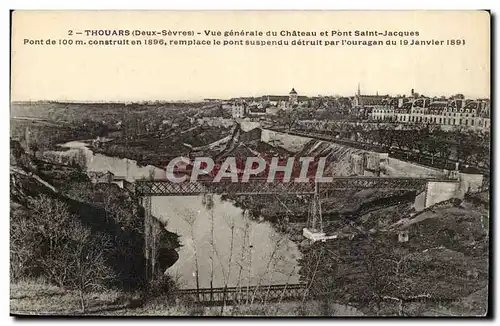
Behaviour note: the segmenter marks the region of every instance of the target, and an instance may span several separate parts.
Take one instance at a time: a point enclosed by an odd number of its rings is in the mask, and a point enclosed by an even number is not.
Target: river
[[[277,232],[270,223],[258,221],[248,218],[243,210],[226,201],[222,201],[219,196],[215,194],[213,210],[207,210],[203,204],[203,196],[152,197],[152,214],[167,224],[166,229],[179,235],[182,247],[178,249],[179,260],[166,271],[174,277],[182,288],[197,288],[196,272],[197,268],[199,287],[219,287],[228,286],[287,283],[299,283],[299,268],[297,260],[301,255],[296,244],[286,236]],[[107,156],[102,154],[95,154],[82,142],[74,141],[61,145],[67,149],[63,155],[71,155],[81,150],[85,152],[87,159],[87,170],[98,172],[110,171],[117,176],[125,176],[128,181],[149,176],[153,173],[157,179],[165,175],[164,170],[151,166],[138,166],[136,161]]]

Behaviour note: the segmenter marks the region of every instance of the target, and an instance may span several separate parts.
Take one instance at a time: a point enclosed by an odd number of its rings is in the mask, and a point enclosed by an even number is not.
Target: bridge
[[[136,180],[134,184],[134,191],[136,195],[140,197],[153,196],[192,196],[210,193],[214,194],[229,195],[277,195],[281,194],[290,195],[314,195],[316,192],[321,195],[327,196],[334,191],[353,190],[360,190],[373,188],[389,190],[398,190],[417,191],[423,189],[429,181],[440,182],[450,182],[450,179],[428,178],[396,177],[356,177],[333,177],[331,182],[282,182],[278,181],[272,182],[266,182],[266,179],[250,179],[249,182],[232,182],[228,181],[218,182],[214,182],[211,180],[201,180],[194,182],[187,181],[187,182],[176,183],[166,180]]]
[[[266,179],[253,178],[246,182],[232,182],[226,181],[220,182],[204,179],[194,182],[189,181],[177,183],[166,180],[137,180],[130,186],[135,195],[141,199],[141,203],[144,208],[145,216],[144,230],[147,273],[148,277],[156,273],[156,264],[158,235],[154,228],[158,226],[153,222],[151,202],[151,198],[155,196],[190,196],[216,194],[225,195],[304,195],[310,197],[308,216],[308,229],[323,232],[323,225],[321,207],[321,197],[330,197],[335,191],[358,190],[373,188],[397,191],[398,190],[415,191],[419,193],[425,190],[429,181],[457,182],[457,180],[444,180],[429,178],[387,177],[359,177],[334,177],[328,182],[282,182],[278,181],[268,183]],[[265,295],[272,298],[280,290],[269,287]],[[233,296],[231,300],[235,300],[239,298],[233,291]],[[213,300],[214,293],[211,289],[210,295]],[[222,294],[227,295],[226,288]],[[216,296],[222,292],[215,292]]]
[[[303,283],[299,284],[285,284],[269,285],[251,286],[229,287],[214,288],[184,289],[175,291],[173,295],[182,300],[195,303],[204,306],[226,306],[248,304],[259,304],[263,305],[274,302],[281,302],[302,300],[304,299],[332,297],[332,293],[328,291],[319,291],[315,289],[314,293],[309,290],[308,284]],[[448,302],[452,302],[456,299],[445,297],[437,297],[425,295],[419,295],[400,298],[407,302],[438,302],[443,303]],[[369,302],[369,299],[356,299],[351,302]],[[390,301],[395,300],[392,298],[379,298],[384,301]]]
[[[262,304],[272,302],[302,299],[304,295],[307,295],[307,289],[306,284],[279,284],[277,285],[245,286],[235,287],[210,288],[190,289],[178,290],[174,292],[177,297],[184,300],[197,303],[201,305],[208,306],[235,305],[238,304],[247,304],[251,303]]]

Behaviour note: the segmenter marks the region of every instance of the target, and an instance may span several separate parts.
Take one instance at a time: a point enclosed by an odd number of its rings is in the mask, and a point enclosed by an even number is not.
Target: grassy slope
[[[99,293],[92,293],[86,296],[88,308],[86,315],[121,316],[193,316],[197,315],[212,316],[221,316],[220,307],[198,307],[180,302],[173,302],[164,297],[157,298],[142,305],[136,304],[139,300],[133,295],[125,295],[115,291],[108,291]],[[31,280],[11,284],[10,291],[10,313],[17,315],[70,315],[81,314],[79,294],[74,291],[67,291],[46,283],[42,280]],[[244,305],[237,307],[225,307],[223,316],[319,316],[323,315],[338,316],[362,316],[362,313],[354,309],[332,303],[327,304],[317,301],[308,301],[303,304],[299,302],[286,302],[278,304],[268,305],[257,304],[253,305]]]

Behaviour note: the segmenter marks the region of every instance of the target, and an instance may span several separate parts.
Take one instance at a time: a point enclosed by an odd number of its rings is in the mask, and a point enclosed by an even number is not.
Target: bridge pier
[[[319,232],[323,232],[323,222],[322,217],[321,204],[319,195],[318,190],[318,185],[319,184],[315,183],[315,187],[314,194],[312,200],[310,204],[310,209],[308,223],[308,227],[313,231],[318,230]]]
[[[141,197],[141,204],[144,209],[144,245],[145,267],[145,277],[148,282],[153,279],[155,275],[159,273],[158,266],[158,260],[160,244],[159,241],[161,230],[157,222],[152,215],[151,198],[150,196]]]
[[[415,197],[414,207],[416,211],[420,211],[438,203],[454,198],[464,199],[465,193],[477,191],[481,188],[483,181],[483,175],[477,174],[458,173],[456,179],[444,180],[428,180],[423,191]]]
[[[449,182],[428,182],[424,190],[419,194],[415,197],[414,207],[417,212],[425,209],[435,204],[448,200],[452,198],[459,198],[458,192],[459,192],[460,185],[458,181],[453,181]]]
[[[312,240],[314,242],[318,240],[325,239],[326,235],[323,231],[323,224],[320,198],[318,192],[318,185],[319,184],[315,183],[315,190],[313,198],[310,205],[309,217],[308,219],[307,228],[303,228],[303,236],[308,239]]]

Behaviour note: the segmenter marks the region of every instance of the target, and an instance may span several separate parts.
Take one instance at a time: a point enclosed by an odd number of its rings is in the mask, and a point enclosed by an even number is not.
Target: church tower
[[[357,92],[355,98],[354,105],[360,107],[362,106],[362,101],[360,88],[360,84],[358,81],[358,85]]]
[[[289,104],[292,105],[297,104],[298,102],[298,95],[294,88],[293,87],[289,94]]]

